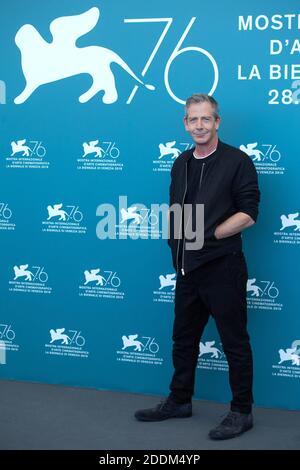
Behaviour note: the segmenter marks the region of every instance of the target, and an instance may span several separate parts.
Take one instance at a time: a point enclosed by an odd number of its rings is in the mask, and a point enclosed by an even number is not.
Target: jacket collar
[[[193,153],[195,149],[195,147],[192,147],[192,149],[188,150],[188,152],[185,158],[186,162],[188,162],[191,158],[193,155]],[[224,144],[219,140],[221,139],[218,139],[218,143],[216,148],[216,152],[218,152],[222,146]]]

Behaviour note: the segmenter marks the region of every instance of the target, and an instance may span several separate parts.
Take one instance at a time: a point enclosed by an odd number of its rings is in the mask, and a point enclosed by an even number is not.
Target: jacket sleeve
[[[235,206],[238,212],[242,212],[247,214],[256,222],[258,215],[258,208],[260,200],[260,191],[258,185],[258,176],[254,164],[248,155],[243,155],[239,166],[233,181],[233,197]]]

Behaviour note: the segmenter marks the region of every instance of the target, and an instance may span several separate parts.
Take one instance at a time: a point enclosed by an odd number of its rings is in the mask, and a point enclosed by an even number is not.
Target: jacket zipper
[[[183,207],[186,194],[187,190],[187,161],[185,164],[185,188],[181,205],[182,211],[180,224],[178,241],[177,248],[176,260],[177,274],[179,270],[179,252],[180,242],[182,234],[182,227],[183,211]],[[183,274],[184,276],[184,273]]]
[[[183,241],[182,254],[182,265],[181,272],[183,276],[185,275],[184,264],[185,245],[185,229],[184,231]],[[204,162],[202,165],[200,177],[198,192],[200,191],[202,183],[203,176],[205,164]],[[186,187],[184,197],[185,199],[185,197],[187,190],[187,165],[186,168]],[[178,260],[177,262],[177,273],[178,271]],[[187,224],[189,223],[189,219],[188,218]],[[184,199],[183,201],[184,204]],[[179,243],[178,246],[179,248]],[[178,251],[177,254],[178,256]]]

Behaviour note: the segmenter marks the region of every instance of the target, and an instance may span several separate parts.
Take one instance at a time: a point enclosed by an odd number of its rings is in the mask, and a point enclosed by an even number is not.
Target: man
[[[186,102],[185,128],[190,134],[195,144],[194,149],[183,152],[175,161],[171,172],[170,205],[179,204],[182,209],[179,231],[170,210],[170,236],[169,243],[177,276],[175,299],[175,317],[173,329],[173,362],[175,371],[170,386],[171,393],[166,400],[154,408],[136,411],[135,418],[142,421],[158,421],[175,417],[188,417],[192,415],[191,399],[194,392],[195,373],[199,351],[199,345],[202,334],[210,315],[214,317],[229,367],[229,379],[232,392],[231,410],[222,422],[208,434],[210,438],[219,440],[232,438],[252,428],[252,378],[253,374],[252,355],[247,329],[246,286],[248,277],[246,264],[242,249],[241,231],[256,223],[260,196],[254,164],[245,153],[220,141],[217,134],[220,123],[218,104],[210,95],[194,94]],[[204,244],[200,248],[191,242],[187,232],[190,216],[192,227],[199,231],[199,222],[196,209],[200,205],[204,205],[204,227],[200,227],[204,232]]]

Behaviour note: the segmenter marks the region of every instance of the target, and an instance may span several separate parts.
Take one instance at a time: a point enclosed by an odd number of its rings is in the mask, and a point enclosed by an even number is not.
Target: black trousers
[[[253,401],[252,391],[253,371],[252,353],[247,330],[247,316],[246,287],[248,276],[246,262],[242,252],[235,252],[216,259],[183,276],[179,274],[177,278],[175,298],[175,317],[173,329],[173,363],[175,371],[170,386],[170,396],[179,403],[189,402],[194,392],[195,374],[199,351],[199,345],[203,331],[210,315],[214,317],[229,367],[229,380],[232,393],[231,410],[246,413],[250,413]]]

